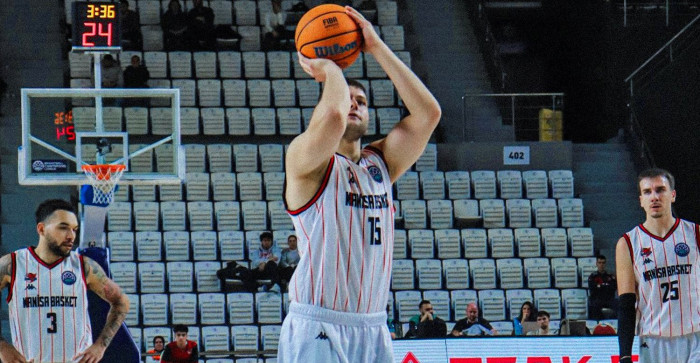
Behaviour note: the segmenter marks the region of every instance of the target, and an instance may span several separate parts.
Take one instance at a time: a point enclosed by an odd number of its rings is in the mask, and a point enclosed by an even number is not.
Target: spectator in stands
[[[543,310],[537,313],[537,322],[539,326],[538,330],[528,332],[527,335],[558,335],[558,330],[550,330],[549,323],[550,325],[550,314]]]
[[[102,88],[115,88],[120,86],[122,82],[121,76],[122,74],[121,68],[118,61],[110,54],[106,54],[102,59],[101,64],[101,84]]]
[[[615,276],[606,271],[606,258],[603,254],[596,257],[597,270],[590,275],[588,279],[589,295],[590,293],[589,304],[589,318],[597,320],[614,318],[616,315],[604,315],[602,309],[606,308],[613,314],[617,311],[616,288],[617,284]]]
[[[281,0],[272,0],[272,12],[264,13],[264,25],[263,50],[269,51],[272,50],[281,50],[285,48],[282,45],[282,41],[286,41],[294,36],[285,28],[286,12],[282,9]]]
[[[154,348],[147,351],[147,354],[151,356],[151,358],[155,361],[160,361],[161,355],[162,355],[165,348],[165,338],[162,336],[155,336],[153,339],[153,344]]]
[[[391,315],[391,306],[388,304],[386,308],[387,316],[387,325],[392,339],[397,339],[396,327],[398,323]]]
[[[497,332],[491,325],[489,321],[479,316],[479,310],[476,303],[472,302],[467,305],[465,318],[457,321],[451,332],[451,335],[456,337],[469,336],[492,335],[498,334]]]
[[[431,302],[428,300],[422,300],[419,304],[419,314],[412,317],[409,321],[409,330],[406,334],[406,337],[427,338],[443,338],[446,334],[446,324],[442,319],[435,315]]]
[[[172,342],[166,345],[160,360],[163,363],[183,363],[198,362],[199,354],[197,343],[188,339],[188,327],[181,324],[177,324],[173,328],[175,335],[175,341]]]
[[[139,18],[138,14],[134,11],[129,9],[129,5],[128,0],[120,0],[122,47],[125,50],[142,50],[142,37],[140,29]]]
[[[187,16],[182,10],[182,8],[178,0],[170,0],[167,11],[161,16],[161,25],[164,35],[165,50],[169,51],[178,50],[191,50],[194,46],[194,42],[190,32],[188,32],[188,21]]]
[[[255,280],[271,280],[271,285],[261,286],[260,291],[268,291],[279,292],[280,288],[279,284],[280,282],[278,264],[281,254],[278,247],[273,245],[273,236],[271,232],[263,232],[260,236],[260,246],[255,250],[249,252],[252,271],[251,278]]]
[[[211,8],[204,6],[203,0],[194,0],[192,9],[188,13],[187,17],[188,21],[188,28],[196,40],[199,47],[205,49],[211,50],[215,49],[216,43],[216,37],[214,23],[214,14]]]
[[[124,84],[124,88],[148,88],[147,82],[150,78],[150,74],[146,66],[141,63],[141,58],[137,55],[133,55],[131,58],[131,64],[125,69],[123,74]]]
[[[300,257],[297,248],[297,237],[294,235],[288,235],[287,240],[288,247],[282,250],[280,259],[279,264],[279,274],[281,282],[284,286],[283,287],[283,291],[286,291],[287,285],[291,278],[300,259]]]
[[[528,321],[531,322],[535,322],[536,320],[537,313],[536,309],[533,304],[529,301],[525,301],[521,306],[520,313],[513,321],[514,325],[514,336],[523,335],[523,324]]]

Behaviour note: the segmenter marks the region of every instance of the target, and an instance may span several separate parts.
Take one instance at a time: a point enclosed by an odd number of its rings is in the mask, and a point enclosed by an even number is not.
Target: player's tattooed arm
[[[105,272],[99,264],[88,257],[84,257],[84,264],[88,288],[110,304],[111,306],[106,319],[104,328],[95,343],[100,345],[105,348],[111,343],[112,339],[125,319],[129,309],[129,301],[127,297],[116,283],[106,276]]]

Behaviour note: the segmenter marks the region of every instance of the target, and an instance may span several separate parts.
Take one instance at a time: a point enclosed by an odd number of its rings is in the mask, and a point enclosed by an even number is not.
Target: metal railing
[[[487,125],[509,125],[513,127],[513,141],[539,141],[539,131],[540,111],[545,108],[554,111],[564,111],[564,93],[504,93],[502,94],[466,94],[462,97],[463,125],[463,141],[479,141],[467,139],[467,131],[473,136],[477,127]],[[495,104],[499,112],[498,120],[493,120],[491,116],[484,116],[478,115],[484,104]]]
[[[661,69],[671,62],[690,44],[698,40],[698,35],[700,35],[700,26],[694,26],[699,23],[700,15],[698,15],[651,56],[641,65],[636,69],[625,79],[625,83],[629,83],[630,98],[634,97],[635,82],[638,88],[645,81],[651,77],[655,76]]]

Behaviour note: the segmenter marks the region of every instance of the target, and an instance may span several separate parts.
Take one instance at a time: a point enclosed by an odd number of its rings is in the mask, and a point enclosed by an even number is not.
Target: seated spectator
[[[535,322],[537,312],[534,306],[531,302],[527,301],[521,305],[520,314],[513,320],[514,326],[514,335],[518,336],[523,334],[523,324],[526,322]]]
[[[115,88],[119,87],[122,82],[121,77],[122,73],[121,68],[118,61],[114,59],[111,54],[107,54],[102,58],[101,65],[101,84],[102,88]]]
[[[153,344],[154,348],[147,351],[147,354],[151,356],[151,358],[155,361],[160,361],[160,358],[165,348],[165,338],[162,336],[155,336],[153,339]]]
[[[479,316],[479,310],[475,302],[467,304],[466,313],[466,317],[457,321],[451,332],[451,335],[456,337],[473,336],[494,335],[498,333],[491,325],[489,321]]]
[[[258,288],[257,283],[253,277],[251,270],[243,266],[238,265],[236,261],[229,261],[224,268],[217,270],[216,275],[221,280],[221,284],[224,292],[236,292],[241,290],[237,288],[229,288],[225,280],[240,280],[243,285],[243,289],[248,292],[255,292]]]
[[[138,14],[134,11],[129,9],[129,5],[128,0],[120,0],[122,47],[125,50],[142,50],[142,37],[140,29],[139,18]]]
[[[188,13],[187,17],[188,21],[188,29],[197,41],[199,47],[211,50],[215,49],[216,43],[216,37],[214,23],[214,14],[212,9],[203,5],[203,0],[194,0],[192,9]]]
[[[549,323],[550,325],[550,314],[543,310],[537,313],[537,322],[539,326],[538,330],[528,332],[527,334],[528,336],[532,335],[536,336],[545,335],[558,335],[558,330],[550,330]]]
[[[273,245],[273,237],[271,232],[263,232],[260,236],[260,245],[257,249],[249,251],[249,256],[251,260],[251,274],[250,278],[254,280],[271,280],[271,285],[260,286],[260,291],[267,291],[280,292],[280,281],[278,265],[281,253],[277,247]]]
[[[397,339],[397,335],[396,328],[399,323],[390,315],[391,311],[391,306],[387,305],[386,309],[387,315],[387,325],[392,339]]]
[[[433,308],[431,302],[427,300],[422,300],[419,304],[419,314],[412,317],[409,321],[409,330],[406,334],[405,337],[426,338],[444,338],[446,334],[446,322],[434,314]]]
[[[285,28],[286,12],[282,10],[281,0],[272,0],[272,12],[264,13],[264,25],[263,50],[269,51],[272,50],[281,50],[285,49],[282,45],[282,41],[287,41],[294,36],[293,34]]]
[[[603,254],[596,257],[597,270],[590,275],[588,279],[589,295],[590,293],[589,304],[589,318],[596,320],[615,318],[618,305],[616,295],[617,282],[615,276],[606,271],[606,258]],[[610,313],[606,315],[603,312],[603,308]]]
[[[177,324],[173,328],[175,335],[175,341],[172,342],[166,345],[160,360],[163,363],[194,363],[198,362],[199,354],[197,343],[188,339],[188,327],[181,324]]]
[[[169,51],[178,50],[191,50],[195,47],[193,38],[191,34],[188,30],[188,21],[187,16],[182,10],[182,8],[178,0],[170,0],[167,11],[161,16],[161,24],[164,34],[164,42],[165,50]]]
[[[289,247],[282,250],[280,259],[279,264],[279,274],[281,282],[284,286],[283,287],[283,291],[286,291],[286,288],[294,272],[296,267],[299,262],[300,258],[297,248],[297,238],[294,234],[287,237],[287,242]]]
[[[123,74],[124,84],[124,88],[148,88],[147,82],[150,78],[150,74],[147,68],[141,63],[141,58],[137,55],[133,55],[131,58],[131,64],[125,69]]]

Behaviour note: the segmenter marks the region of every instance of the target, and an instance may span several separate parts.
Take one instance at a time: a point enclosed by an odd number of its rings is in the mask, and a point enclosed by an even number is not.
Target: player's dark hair
[[[597,261],[598,260],[602,260],[606,261],[607,259],[605,255],[600,254],[596,256]]]
[[[177,324],[173,326],[173,330],[175,333],[182,332],[188,333],[188,329],[189,330],[187,326],[182,324]]]
[[[365,86],[360,82],[354,79],[346,79],[348,86],[350,86],[355,87],[361,89],[366,95],[367,93]]]
[[[160,339],[163,343],[164,345],[165,343],[165,338],[162,336],[161,336],[157,335],[159,336],[154,336],[153,341],[153,345],[157,344],[156,343],[156,340]]]
[[[427,304],[431,304],[432,303],[428,300],[422,300],[419,304],[419,309],[421,309],[423,305]]]
[[[266,238],[273,239],[273,234],[271,232],[267,231],[260,233],[260,241],[261,241]]]
[[[546,311],[542,310],[538,312],[537,315],[538,318],[542,316],[546,316],[549,320],[550,316],[550,314]]]
[[[44,222],[49,217],[57,210],[64,210],[76,214],[75,207],[74,209],[73,205],[66,201],[61,199],[53,199],[49,200],[46,200],[40,204],[37,208],[35,212],[36,223]]]
[[[667,179],[671,190],[675,190],[675,179],[672,174],[668,171],[664,169],[660,168],[651,168],[641,171],[638,176],[637,183],[638,192],[641,194],[640,182],[646,178],[663,177]]]

